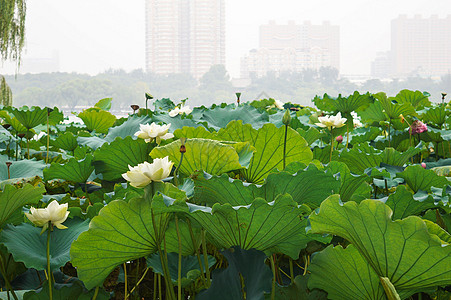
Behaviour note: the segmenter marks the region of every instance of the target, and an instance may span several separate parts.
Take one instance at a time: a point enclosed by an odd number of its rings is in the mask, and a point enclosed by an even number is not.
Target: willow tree
[[[0,59],[2,63],[7,60],[15,61],[19,68],[22,50],[25,42],[25,26],[26,4],[26,0],[0,0]],[[11,91],[6,82],[3,76],[0,75],[0,103],[4,105],[11,105]]]

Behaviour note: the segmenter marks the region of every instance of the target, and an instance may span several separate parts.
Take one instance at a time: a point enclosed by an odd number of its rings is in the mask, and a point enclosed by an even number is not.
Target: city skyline
[[[60,60],[60,71],[95,74],[111,68],[116,69],[132,70],[140,68],[145,69],[144,48],[144,0],[130,0],[125,7],[122,2],[101,0],[94,1],[44,0],[29,0],[27,16],[27,42],[24,53],[24,60],[32,58],[48,58],[57,52]],[[339,3],[323,0],[308,4],[285,0],[281,0],[276,3],[262,3],[252,0],[247,1],[227,0],[226,5],[226,66],[232,77],[239,77],[240,58],[254,48],[258,48],[258,27],[272,19],[282,24],[291,19],[299,23],[310,20],[315,25],[327,20],[341,28],[341,74],[370,74],[370,62],[376,58],[376,53],[390,49],[390,21],[401,14],[406,14],[411,17],[418,13],[427,18],[436,13],[443,18],[451,11],[451,2],[442,0],[432,2],[399,0],[395,3],[385,0],[377,2],[369,1],[346,0]],[[14,73],[15,69],[10,63],[8,73]],[[0,70],[3,74],[8,67],[7,62]]]

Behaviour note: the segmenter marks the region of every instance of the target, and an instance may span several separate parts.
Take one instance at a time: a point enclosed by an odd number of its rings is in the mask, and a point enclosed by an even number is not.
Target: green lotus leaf
[[[443,243],[437,235],[430,233],[425,223],[421,218],[414,216],[401,220],[391,221],[392,211],[388,206],[378,200],[364,200],[358,205],[354,202],[340,203],[339,198],[336,194],[328,198],[321,205],[319,213],[311,213],[310,218],[312,233],[326,233],[340,236],[351,242],[379,277],[387,277],[399,293],[410,293],[437,286],[443,286],[451,284],[451,245]]]
[[[318,288],[328,292],[328,299],[341,299],[345,300],[350,299],[385,300],[386,298],[384,289],[377,274],[365,260],[352,244],[345,249],[340,246],[333,247],[331,244],[327,248],[313,256],[312,263],[308,266],[311,273],[308,283],[309,289]]]
[[[224,204],[229,203],[234,206],[251,204],[255,198],[260,197],[265,199],[269,202],[273,201],[279,194],[290,194],[294,200],[299,204],[306,204],[312,208],[318,207],[324,199],[339,190],[340,184],[331,174],[327,174],[322,170],[318,170],[316,166],[310,165],[311,166],[297,172],[293,175],[286,172],[273,173],[268,176],[266,181],[260,188],[253,184],[244,184],[239,180],[231,180],[225,175],[220,177],[198,176],[194,176],[195,190],[194,200],[198,203],[205,203],[209,205],[216,203]],[[316,187],[321,185],[321,190]],[[315,181],[315,185],[309,184]]]
[[[109,128],[112,127],[116,120],[116,117],[109,112],[104,110],[92,109],[88,109],[78,114],[78,117],[81,118],[84,123],[89,131],[94,131],[98,133],[108,133]]]
[[[198,260],[196,256],[182,256],[181,265],[182,288],[186,287],[195,281],[201,274],[200,268]],[[167,255],[168,262],[168,266],[171,279],[174,285],[178,285],[178,253],[172,252]],[[159,254],[155,253],[150,256],[146,259],[147,266],[152,268],[154,273],[157,273],[163,275],[163,269],[161,264],[161,260]],[[216,259],[208,254],[208,267],[210,268],[216,263]],[[202,267],[204,271],[206,270],[205,265],[204,255],[200,255],[201,259]]]
[[[325,94],[323,98],[316,97],[313,101],[318,108],[322,110],[333,112],[337,111],[347,115],[351,113],[351,112],[364,110],[371,102],[372,104],[372,99],[369,93],[360,95],[356,90],[353,94],[347,97],[343,97],[340,95],[336,98],[332,98]]]
[[[9,159],[5,156],[0,156],[0,180],[8,180],[8,170],[6,162],[12,162],[12,163],[9,169],[9,178],[12,179],[16,179],[16,180],[30,177],[41,176],[43,175],[43,171],[47,166],[44,161],[29,160],[23,159],[25,160],[14,161]]]
[[[162,233],[166,230],[168,219],[167,214],[159,214],[155,215],[155,221],[158,226],[157,231],[159,238],[156,237],[152,221],[151,206],[151,201],[141,198],[134,198],[127,202],[120,200],[116,200],[112,201],[101,210],[98,216],[94,217],[90,223],[89,230],[81,234],[76,241],[73,242],[70,253],[72,264],[77,268],[78,276],[84,283],[88,289],[101,285],[107,276],[119,265],[125,262],[149,255],[157,251],[157,245],[161,240]],[[162,201],[162,195],[154,197],[153,202],[157,198]]]
[[[182,137],[190,139],[193,138],[215,139],[217,139],[217,137],[216,133],[209,132],[205,127],[189,127],[185,126],[185,127],[175,130],[174,133],[175,138],[182,138]]]
[[[320,133],[317,128],[311,127],[307,130],[305,130],[301,128],[298,128],[297,131],[303,138],[307,141],[308,145],[312,145],[312,143],[316,141],[320,137]]]
[[[182,255],[186,256],[195,254],[201,243],[201,229],[196,223],[192,223],[191,225],[194,238],[194,246],[191,236],[188,224],[183,219],[179,219],[178,222],[181,241],[182,247]],[[165,243],[161,246],[166,248],[167,253],[174,252],[179,252],[178,236],[174,218],[169,223],[167,230],[165,233]],[[174,276],[173,279],[178,277]]]
[[[186,116],[176,115],[175,117],[171,117],[166,113],[162,113],[160,114],[156,114],[152,116],[151,121],[157,123],[171,124],[170,128],[170,132],[174,131],[181,128],[188,126],[189,127],[193,127],[195,128],[203,125],[190,118],[184,117]]]
[[[436,207],[433,197],[428,197],[420,201],[414,198],[413,194],[407,190],[405,186],[399,186],[394,193],[390,194],[385,204],[389,206],[393,212],[392,220],[403,219],[409,216],[414,215],[418,215],[422,212],[428,209]]]
[[[90,137],[84,136],[79,136],[78,138],[77,136],[77,141],[80,146],[86,146],[94,150],[98,149],[100,147],[107,142],[106,140],[97,136],[88,136]]]
[[[352,173],[360,174],[363,173],[365,169],[378,166],[383,163],[395,166],[402,166],[408,162],[411,157],[421,152],[422,148],[421,143],[414,148],[412,147],[403,153],[399,152],[392,148],[387,148],[381,152],[366,144],[361,144],[350,149],[344,150],[340,153],[339,161],[346,163]]]
[[[81,183],[85,183],[94,171],[94,166],[92,165],[93,157],[90,153],[84,159],[80,160],[73,158],[69,159],[67,163],[61,165],[56,163],[51,164],[50,168],[44,169],[43,174],[46,181],[54,179],[62,179],[67,181],[71,181]]]
[[[154,101],[154,105],[156,110],[160,110],[165,111],[171,110],[175,108],[175,105],[170,99],[166,98],[161,98],[163,99],[158,99]]]
[[[210,174],[218,175],[224,173],[234,170],[242,169],[244,167],[239,164],[239,157],[237,151],[231,146],[223,144],[218,141],[206,139],[188,139],[185,144],[186,148],[186,153],[184,153],[182,164],[179,169],[182,174],[189,175],[198,170],[202,170]],[[169,160],[173,162],[176,167],[179,164],[181,155],[180,152],[181,140],[177,140],[165,146],[154,148],[149,155],[154,159],[169,156]]]
[[[2,118],[5,122],[3,123],[8,124],[10,124],[15,131],[18,132],[26,132],[27,130],[28,129],[24,126],[22,124],[16,117],[10,115],[8,112],[10,112],[10,110],[6,111],[7,110],[1,110],[0,113],[0,118]]]
[[[1,241],[13,255],[15,261],[19,261],[24,263],[26,267],[41,270],[47,269],[47,236],[48,232],[44,232],[41,236],[41,228],[32,225],[27,223],[24,223],[17,226],[7,225],[1,233]],[[52,270],[58,269],[59,267],[63,266],[70,260],[69,251],[72,243],[80,234],[88,229],[89,224],[89,220],[83,220],[76,218],[74,219],[68,219],[62,224],[68,227],[67,229],[59,229],[55,228],[50,234],[50,265]]]
[[[327,293],[322,290],[316,289],[309,291],[307,287],[307,283],[310,276],[310,274],[305,275],[299,275],[295,277],[294,281],[292,281],[290,285],[286,286],[280,286],[276,281],[275,294],[275,300],[309,300],[327,300]],[[271,293],[265,293],[265,300],[271,300]]]
[[[261,128],[257,130],[252,128],[251,124],[243,124],[242,121],[231,121],[227,128],[219,130],[218,136],[225,140],[245,142],[249,142],[254,147],[258,150],[255,152],[248,168],[242,171],[244,178],[249,182],[261,184],[273,169],[283,169],[283,155],[284,147],[285,127],[278,128],[273,124],[266,124]],[[313,155],[306,141],[299,133],[289,127],[287,131],[286,148],[286,165],[292,162],[296,161],[308,164],[312,161]]]
[[[200,206],[190,206],[190,211],[189,216],[195,220],[203,227],[207,230],[217,245],[223,248],[229,248],[233,246],[239,246],[243,249],[252,249],[252,248],[270,253],[283,253],[297,260],[300,249],[304,249],[307,243],[311,238],[306,235],[305,228],[307,224],[307,219],[301,220],[303,215],[311,210],[305,206],[298,206],[289,195],[279,195],[274,202],[268,203],[263,198],[256,198],[251,205],[245,206],[237,206],[233,207],[229,204],[215,204],[212,208]]]
[[[339,189],[340,198],[344,202],[351,201],[355,201],[359,202],[370,197],[371,193],[371,188],[367,182],[371,179],[365,174],[359,175],[352,174],[346,164],[341,162],[331,161],[327,167],[327,169],[331,171],[332,174],[340,174],[339,178],[341,183]]]
[[[64,120],[64,115],[57,107],[53,107],[52,110],[49,115],[49,125],[54,126],[58,124]],[[48,109],[50,108],[45,108]]]
[[[390,97],[388,99],[384,93],[378,93],[373,96],[380,102],[384,112],[387,116],[389,120],[398,119],[401,114],[405,116],[417,116],[415,109],[410,102],[401,102],[397,103],[397,99]]]
[[[413,91],[405,89],[403,90],[402,90],[393,98],[392,99],[401,104],[405,103],[409,103],[410,104],[416,109],[420,109],[425,106],[431,106],[431,103],[428,98],[430,94],[426,92],[417,91]]]
[[[388,116],[384,113],[384,109],[380,101],[376,101],[372,103],[363,111],[358,113],[362,119],[365,123],[375,123],[379,124],[379,122],[388,120]],[[385,94],[384,95],[386,98]]]
[[[397,173],[397,177],[404,179],[406,183],[415,193],[421,190],[427,191],[431,191],[431,187],[435,187],[440,188],[449,184],[449,181],[445,177],[437,175],[434,171],[425,169],[419,165],[413,165],[407,167],[403,172]]]
[[[59,148],[69,151],[74,151],[74,149],[78,147],[78,144],[77,139],[72,132],[65,132],[63,133],[58,135],[58,137],[54,139],[50,139],[50,145]]]
[[[108,133],[105,138],[106,142],[111,142],[118,137],[127,138],[125,137],[132,136],[133,138],[137,138],[133,135],[140,130],[140,124],[151,124],[151,117],[145,116],[139,117],[135,115],[132,115],[123,123],[121,125],[112,127],[109,129]]]
[[[45,191],[45,188],[41,186],[35,187],[29,184],[25,184],[23,188],[17,188],[12,185],[6,185],[0,193],[0,229],[4,226],[6,222],[11,216],[14,213],[23,206],[27,204],[37,204],[42,197],[42,195]]]
[[[27,106],[23,106],[23,107],[19,109],[14,108],[13,107],[11,111],[14,115],[25,128],[30,129],[39,125],[47,122],[47,115],[48,113],[47,108],[42,108],[35,106],[28,108]]]
[[[441,212],[436,209],[431,209],[427,211],[426,212],[422,218],[425,220],[429,220],[434,223],[439,224],[440,223],[443,228],[448,231],[451,231],[451,214],[447,213],[442,214]]]
[[[446,110],[444,106],[434,106],[426,109],[425,108],[425,112],[421,115],[422,121],[430,125],[431,125],[431,123],[441,129],[442,125],[445,123],[447,114],[446,115]]]
[[[122,179],[122,174],[130,170],[128,166],[136,166],[139,164],[149,160],[149,154],[152,148],[151,143],[147,143],[142,139],[135,140],[129,136],[125,138],[117,137],[113,142],[104,144],[94,152],[93,164],[95,167],[96,174],[102,174],[104,180],[115,181]]]
[[[429,220],[425,219],[423,219],[428,229],[429,233],[437,235],[444,244],[451,244],[451,234],[446,231],[437,224]]]
[[[201,292],[195,298],[201,300],[220,299],[225,300],[248,299],[264,299],[264,293],[271,291],[271,282],[272,276],[270,268],[265,263],[266,255],[262,252],[254,249],[246,250],[236,247],[231,248],[233,249],[222,251],[222,254],[226,257],[228,264],[227,269],[218,269],[212,272],[212,283],[209,289]]]
[[[269,122],[269,117],[266,111],[261,113],[257,109],[249,105],[244,105],[236,106],[235,104],[231,104],[224,107],[220,106],[217,106],[211,109],[204,111],[199,121],[206,121],[209,127],[211,127],[217,130],[224,128],[232,121],[241,120],[243,124],[250,124],[252,127],[257,129],[262,127],[265,124]]]
[[[100,100],[93,106],[97,108],[98,108],[102,110],[108,111],[112,108],[111,107],[112,98],[105,98]]]

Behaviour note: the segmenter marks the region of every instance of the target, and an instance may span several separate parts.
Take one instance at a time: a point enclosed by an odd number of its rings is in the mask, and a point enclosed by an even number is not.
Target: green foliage
[[[85,183],[88,179],[94,170],[94,166],[92,165],[93,157],[90,153],[85,158],[81,160],[77,160],[76,158],[71,158],[68,162],[64,164],[52,163],[50,168],[44,169],[44,178],[46,181],[54,179],[62,179],[68,181],[80,183]]]
[[[83,120],[84,123],[89,131],[94,131],[98,133],[108,133],[108,129],[113,126],[117,118],[109,112],[104,110],[97,109],[89,109],[82,112],[78,114],[78,117]]]

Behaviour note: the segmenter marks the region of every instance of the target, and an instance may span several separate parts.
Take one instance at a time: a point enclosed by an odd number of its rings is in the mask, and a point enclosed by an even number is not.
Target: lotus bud
[[[421,164],[421,166],[425,169],[426,169],[426,165],[423,161]]]
[[[338,144],[342,143],[343,141],[343,137],[344,136],[340,135],[338,136],[337,136],[335,140],[339,143]]]
[[[282,123],[286,126],[289,126],[291,122],[291,118],[292,120],[289,110],[286,110],[284,114],[282,119]]]

